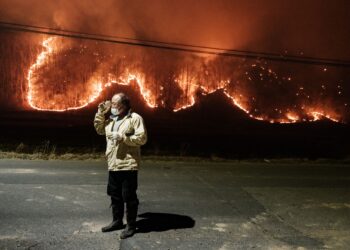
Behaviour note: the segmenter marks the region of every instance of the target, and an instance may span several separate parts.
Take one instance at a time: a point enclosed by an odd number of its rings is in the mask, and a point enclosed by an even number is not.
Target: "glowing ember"
[[[148,107],[152,108],[161,107],[171,108],[175,112],[191,107],[195,104],[199,96],[204,96],[219,90],[237,107],[253,119],[277,123],[290,123],[328,119],[339,123],[342,117],[332,110],[328,104],[313,100],[314,95],[309,90],[307,86],[298,84],[296,77],[289,72],[282,76],[274,72],[273,68],[265,62],[247,63],[239,65],[235,68],[228,68],[224,64],[210,68],[210,63],[194,64],[191,68],[187,66],[174,69],[169,77],[165,77],[158,81],[158,75],[150,76],[150,71],[142,67],[142,63],[134,64],[124,60],[125,56],[120,60],[118,71],[104,66],[111,62],[102,57],[99,51],[88,54],[86,46],[80,46],[79,51],[75,53],[73,48],[61,44],[57,38],[48,38],[42,42],[43,49],[29,69],[27,74],[28,88],[27,100],[30,107],[37,110],[58,112],[81,109],[93,103],[101,96],[104,89],[116,84],[134,87],[138,91]],[[86,62],[94,61],[92,69],[82,73],[75,69],[76,64],[80,63],[74,61],[68,66],[67,62],[86,55]],[[327,84],[321,83],[319,96],[324,97],[329,88]],[[339,83],[336,89],[337,96],[341,95],[343,90]],[[280,103],[286,103],[286,93],[292,104],[287,107]],[[324,67],[322,75],[327,75],[328,70]],[[58,67],[52,69],[50,66],[57,63]],[[277,95],[273,93],[280,93],[283,95]],[[72,76],[68,79],[65,75]],[[62,69],[61,65],[67,67]],[[346,102],[343,106],[347,108]]]
[[[286,116],[288,119],[289,120],[292,122],[296,122],[300,119],[298,115],[293,113],[287,113]]]
[[[335,122],[340,122],[340,120],[335,118],[335,117],[328,114],[326,114],[321,111],[322,112],[316,111],[312,111],[308,114],[313,118],[313,121],[317,121],[323,119],[321,118],[326,118],[331,120]]]

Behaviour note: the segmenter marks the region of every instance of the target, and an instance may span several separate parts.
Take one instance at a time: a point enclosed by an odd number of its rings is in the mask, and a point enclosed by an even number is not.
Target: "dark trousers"
[[[138,186],[138,171],[109,171],[109,174],[107,190],[107,195],[111,196],[112,204],[121,202],[125,203],[138,201],[137,195],[136,191]]]
[[[116,211],[116,219],[122,220],[123,215],[124,211],[124,203],[126,203],[127,222],[130,227],[135,227],[136,220],[139,201],[138,200],[136,191],[138,186],[138,171],[109,171],[109,175],[107,189],[107,193],[111,198],[111,204],[112,208]]]

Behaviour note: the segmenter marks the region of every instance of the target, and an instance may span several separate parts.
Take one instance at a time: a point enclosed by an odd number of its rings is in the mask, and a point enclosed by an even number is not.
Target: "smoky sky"
[[[350,40],[350,2],[345,0],[294,0],[200,0],[152,0],[148,1],[140,0],[86,0],[82,1],[72,0],[45,1],[40,0],[0,0],[0,19],[4,21],[35,25],[46,26],[78,31],[170,42],[185,43],[199,45],[242,50],[290,54],[339,59],[350,59]]]
[[[233,98],[237,106],[256,118],[277,121],[283,119],[310,120],[310,114],[320,112],[337,120],[349,120],[349,68],[297,63],[287,63],[232,57],[210,56],[152,48],[136,47],[79,39],[57,38],[53,40],[55,49],[44,64],[34,70],[32,81],[37,107],[49,109],[81,106],[89,99],[96,82],[103,84],[137,74],[141,80],[131,83],[131,89],[136,89],[143,94],[150,92],[147,98],[143,95],[144,100],[149,104],[173,110],[189,107],[203,96],[217,90],[221,90],[223,98]],[[148,1],[134,0],[87,0],[83,1],[73,0],[43,1],[35,0],[0,0],[0,20],[10,22],[91,33],[174,43],[181,43],[239,50],[346,60],[350,60],[350,28],[349,24],[350,1],[292,0],[252,0],[248,1],[220,0],[215,1],[203,0],[152,0]],[[20,108],[25,101],[29,88],[28,72],[31,66],[46,49],[41,44],[46,36],[24,33],[3,31],[0,47],[0,81],[7,89],[0,96],[8,96],[15,91],[23,101],[17,103]],[[108,90],[101,93],[107,97]],[[41,101],[49,98],[51,103]]]

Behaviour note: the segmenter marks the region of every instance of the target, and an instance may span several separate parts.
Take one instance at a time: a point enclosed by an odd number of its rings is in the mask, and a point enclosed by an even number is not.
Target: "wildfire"
[[[39,54],[35,63],[30,66],[27,77],[28,85],[28,91],[27,98],[29,106],[36,110],[45,111],[49,111],[62,112],[70,110],[75,110],[83,108],[87,106],[96,100],[102,91],[102,84],[97,82],[98,83],[92,83],[90,86],[92,94],[84,101],[82,105],[64,108],[49,108],[43,107],[38,105],[38,103],[48,103],[52,106],[59,105],[53,100],[43,100],[42,96],[39,91],[34,84],[36,80],[37,76],[36,71],[46,64],[50,55],[54,52],[55,44],[55,40],[54,36],[44,40],[42,44],[44,50]]]
[[[48,55],[52,53],[53,49],[52,45],[51,44],[54,40],[54,38],[49,38],[45,40],[44,40],[42,44],[44,48],[44,50],[39,54],[35,63],[31,65],[28,71],[27,77],[28,85],[28,93],[27,97],[28,103],[32,108],[40,110],[46,110],[39,107],[38,107],[33,103],[33,99],[36,94],[34,90],[34,87],[32,82],[33,80],[33,75],[35,70],[43,65]]]
[[[286,114],[287,119],[291,121],[292,122],[296,122],[300,119],[298,115],[294,113],[293,113],[290,112]]]
[[[322,111],[312,111],[309,113],[313,120],[311,121],[317,121],[323,119],[321,118],[326,118],[335,122],[340,122],[340,120],[335,118],[336,117],[329,115],[331,114],[327,114]]]
[[[199,94],[202,95],[207,95],[220,90],[231,100],[232,104],[247,114],[250,118],[275,123],[290,123],[310,121],[315,121],[326,118],[335,122],[340,122],[340,116],[330,110],[327,112],[325,108],[321,108],[311,104],[303,105],[301,109],[295,106],[284,110],[280,108],[275,107],[276,115],[272,116],[266,112],[266,114],[253,106],[258,97],[249,95],[252,94],[243,87],[239,88],[242,84],[259,82],[263,83],[275,81],[279,86],[285,83],[292,83],[295,78],[290,76],[280,77],[267,65],[262,66],[255,63],[244,69],[247,70],[242,74],[245,78],[240,82],[232,78],[225,78],[220,76],[221,80],[216,82],[212,79],[210,84],[208,78],[201,78],[201,71],[189,70],[181,70],[174,75],[173,82],[178,91],[176,98],[177,98],[172,107],[173,111],[176,112],[189,108],[195,104]],[[52,62],[51,58],[60,50],[59,44],[56,38],[50,37],[42,42],[43,49],[34,62],[29,68],[27,76],[28,87],[27,100],[30,107],[37,110],[61,112],[71,110],[81,109],[95,102],[105,89],[115,84],[119,85],[136,86],[147,106],[153,108],[165,105],[165,100],[154,91],[154,87],[143,71],[133,67],[124,67],[123,72],[119,72],[117,76],[113,72],[108,74],[107,78],[102,77],[97,73],[91,76],[85,83],[73,84],[78,85],[74,90],[62,88],[57,94],[55,89],[51,91],[44,91],[46,84],[50,84],[50,79],[41,84],[41,71]],[[296,91],[295,96],[299,98],[303,95],[310,98],[305,92],[304,87],[299,87]],[[83,54],[86,47],[83,47],[78,53]],[[164,90],[165,86],[159,86],[160,91]],[[205,71],[204,75],[208,77],[209,73]],[[325,72],[328,69],[321,69]],[[98,55],[98,51],[93,53]]]
[[[135,81],[139,87],[142,95],[146,102],[149,107],[153,108],[157,107],[157,106],[153,97],[149,90],[145,89],[144,82],[142,75],[138,73],[127,73],[126,76],[119,78],[119,81],[112,78],[106,83],[99,82],[98,80],[90,80],[88,95],[82,100],[80,100],[81,105],[79,105],[63,108],[55,108],[50,106],[59,106],[59,104],[51,100],[43,101],[44,97],[36,88],[35,83],[39,77],[37,74],[37,70],[44,66],[48,61],[49,56],[53,54],[55,49],[55,38],[51,37],[43,41],[42,45],[44,49],[38,56],[35,63],[31,65],[28,71],[27,79],[28,83],[28,91],[27,98],[29,106],[36,110],[45,111],[49,111],[62,112],[70,110],[76,110],[81,109],[96,101],[105,87],[109,87],[113,84],[126,85],[130,85],[131,82]],[[45,107],[47,104],[51,108]]]
[[[180,99],[176,104],[174,111],[175,112],[188,108],[194,105],[195,103],[195,97],[194,99],[195,94],[199,87],[194,76],[192,76],[187,72],[183,72],[175,81],[178,85],[184,95],[182,95]]]
[[[138,73],[130,73],[127,68],[126,73],[126,74],[118,79],[110,75],[109,78],[108,82],[104,84],[105,87],[109,87],[113,84],[124,85],[129,85],[133,82],[135,82],[138,86],[140,90],[140,92],[147,105],[151,108],[156,108],[157,106],[155,97],[151,92],[151,91],[146,88],[145,83],[145,78],[142,74]]]

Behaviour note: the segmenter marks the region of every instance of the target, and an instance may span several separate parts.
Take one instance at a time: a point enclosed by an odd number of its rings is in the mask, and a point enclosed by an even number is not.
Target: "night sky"
[[[103,141],[94,136],[91,126],[97,103],[111,97],[114,92],[123,91],[131,96],[136,111],[145,117],[152,136],[148,148],[151,153],[165,151],[195,154],[199,151],[232,157],[259,157],[268,155],[287,156],[343,157],[349,154],[349,139],[345,136],[350,118],[350,66],[341,66],[274,61],[258,58],[248,58],[191,53],[116,44],[20,32],[1,28],[0,33],[2,42],[0,46],[1,126],[6,129],[27,127],[32,130],[33,138],[22,132],[3,137],[3,144],[12,138],[12,142],[24,141],[33,144],[49,138],[53,143],[69,145],[76,139],[63,141],[51,136],[53,127],[57,128],[55,133],[83,138],[81,145],[102,145]],[[283,56],[313,57],[347,61],[350,57],[349,1],[288,1],[284,0],[254,1],[197,1],[193,0],[183,1],[112,1],[40,1],[0,0],[0,21],[61,29],[81,32],[171,43],[178,43],[234,50],[277,54]],[[57,113],[53,110],[76,109]],[[40,55],[45,55],[45,60],[39,62]],[[200,143],[204,138],[207,143]]]

